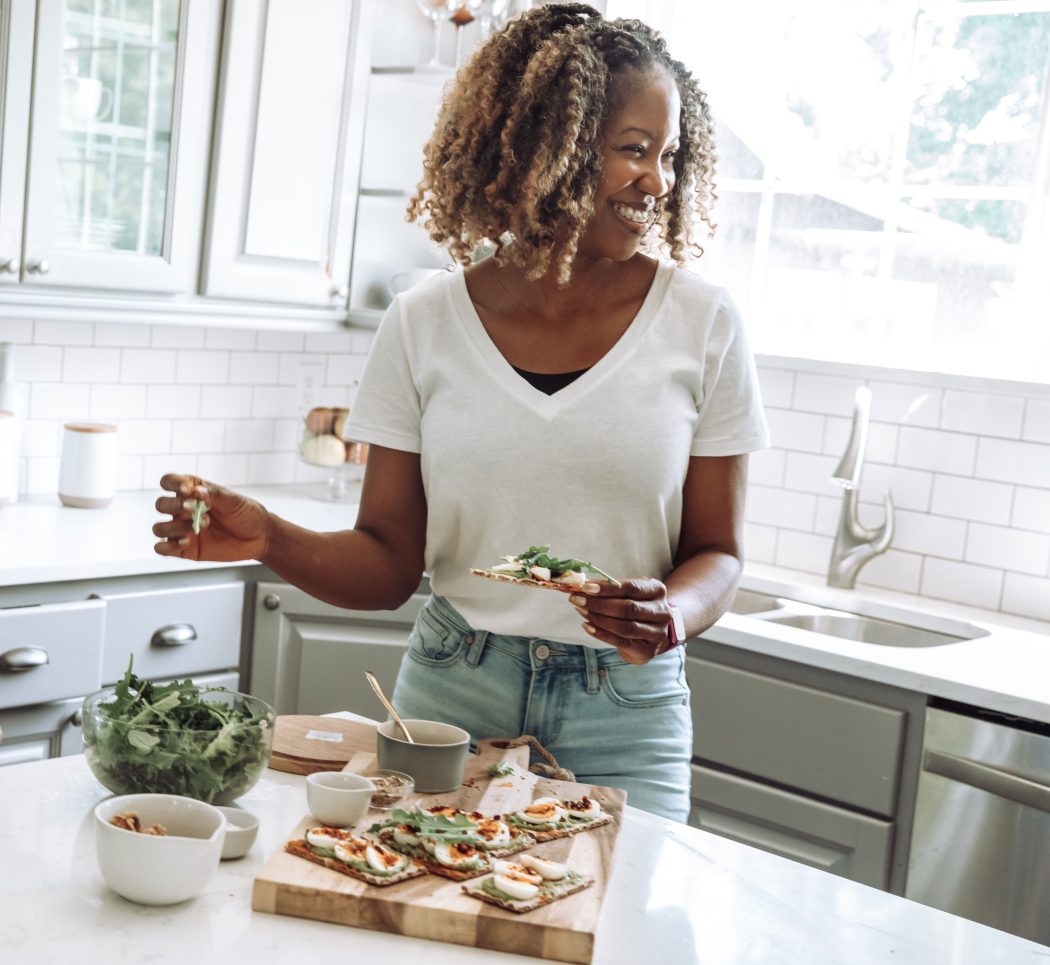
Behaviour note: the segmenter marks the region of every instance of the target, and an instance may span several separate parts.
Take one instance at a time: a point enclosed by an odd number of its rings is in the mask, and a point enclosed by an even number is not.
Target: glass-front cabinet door
[[[196,285],[221,5],[211,0],[39,0],[37,12],[28,161],[20,274],[1,277],[35,286],[65,286],[174,293],[194,291]]]

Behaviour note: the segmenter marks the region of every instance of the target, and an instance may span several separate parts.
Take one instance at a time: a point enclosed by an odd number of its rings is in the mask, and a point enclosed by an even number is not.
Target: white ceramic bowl
[[[256,816],[240,808],[231,806],[222,806],[217,808],[223,814],[226,820],[224,844],[221,853],[221,858],[225,860],[239,858],[246,854],[254,842],[259,828],[259,821]]]
[[[317,772],[307,776],[307,796],[310,813],[319,821],[330,827],[349,827],[359,822],[368,810],[375,787],[370,780],[358,774],[347,772]]]
[[[440,722],[410,719],[404,722],[415,743],[405,741],[399,727],[391,720],[378,725],[376,732],[377,759],[380,768],[405,773],[414,779],[416,791],[424,793],[447,792],[457,790],[462,783],[466,761],[469,755],[470,734],[457,726]]]
[[[225,836],[226,817],[215,807],[187,797],[165,794],[134,794],[108,798],[94,809],[98,863],[104,880],[110,888],[128,900],[147,905],[167,905],[187,900],[201,893],[218,866]],[[152,835],[120,828],[111,823],[112,817],[127,812],[136,813],[144,826],[161,825],[168,831],[166,835]]]

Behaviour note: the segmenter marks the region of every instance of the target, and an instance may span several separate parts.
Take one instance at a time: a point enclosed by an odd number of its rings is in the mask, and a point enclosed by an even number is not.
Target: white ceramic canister
[[[19,477],[19,419],[13,412],[0,410],[0,508],[17,500]]]
[[[99,423],[66,423],[63,430],[58,489],[59,500],[66,506],[82,508],[100,508],[109,504],[116,494],[117,434],[115,425]]]

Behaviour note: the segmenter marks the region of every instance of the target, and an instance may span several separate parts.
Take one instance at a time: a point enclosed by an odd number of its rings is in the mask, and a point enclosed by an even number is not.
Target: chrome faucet
[[[885,496],[885,521],[879,529],[867,529],[858,520],[858,490],[866,446],[871,400],[871,390],[861,385],[856,391],[851,432],[846,449],[831,479],[844,488],[842,508],[828,569],[828,586],[852,589],[859,571],[868,561],[886,551],[893,536],[893,509],[892,494],[888,491]]]

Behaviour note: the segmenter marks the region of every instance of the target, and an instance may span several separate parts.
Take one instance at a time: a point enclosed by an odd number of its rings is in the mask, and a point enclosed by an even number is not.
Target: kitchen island
[[[94,779],[82,755],[0,768],[0,962],[8,965],[106,965],[242,963],[278,965],[308,956],[310,961],[443,965],[533,960],[484,950],[251,911],[253,877],[307,812],[303,777],[271,770],[238,803],[261,818],[259,837],[244,859],[223,862],[204,893],[194,900],[170,907],[141,907],[115,895],[102,882],[96,861],[92,808],[109,793]],[[1019,965],[1050,961],[1049,948],[628,807],[592,961],[605,965],[762,963],[766,965],[866,965],[891,962],[897,965]]]

